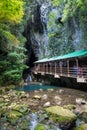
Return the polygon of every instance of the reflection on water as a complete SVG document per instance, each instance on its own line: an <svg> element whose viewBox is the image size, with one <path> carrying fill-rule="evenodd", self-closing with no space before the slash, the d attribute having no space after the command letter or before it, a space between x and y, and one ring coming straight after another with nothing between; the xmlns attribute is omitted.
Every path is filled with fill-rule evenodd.
<svg viewBox="0 0 87 130"><path fill-rule="evenodd" d="M26 85L23 87L17 87L17 90L22 91L31 91L43 89L44 90L48 89L52 89L59 88L58 86L44 85L40 84L36 85Z"/></svg>

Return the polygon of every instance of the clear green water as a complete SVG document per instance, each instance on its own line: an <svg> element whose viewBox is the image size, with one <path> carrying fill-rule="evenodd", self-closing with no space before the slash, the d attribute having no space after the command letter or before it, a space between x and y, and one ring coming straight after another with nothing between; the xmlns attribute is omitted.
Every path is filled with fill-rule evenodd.
<svg viewBox="0 0 87 130"><path fill-rule="evenodd" d="M17 90L22 91L31 91L43 89L43 90L52 89L60 88L57 86L46 85L42 85L38 84L36 85L26 85L23 87L17 87Z"/></svg>

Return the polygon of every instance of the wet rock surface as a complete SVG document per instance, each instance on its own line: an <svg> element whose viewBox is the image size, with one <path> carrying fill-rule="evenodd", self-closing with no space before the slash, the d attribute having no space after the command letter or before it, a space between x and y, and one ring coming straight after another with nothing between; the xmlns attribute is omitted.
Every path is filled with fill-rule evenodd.
<svg viewBox="0 0 87 130"><path fill-rule="evenodd" d="M46 108L46 111L50 119L54 122L59 123L60 128L65 130L66 128L66 130L70 128L73 123L75 123L76 118L77 118L75 114L71 111L68 109L66 109L60 106L51 106L53 107Z"/></svg>
<svg viewBox="0 0 87 130"><path fill-rule="evenodd" d="M31 123L31 114L34 113L38 116L37 117L35 121L37 122L35 126L40 127L43 125L43 129L50 130L59 130L59 125L61 128L63 130L68 130L71 125L72 124L75 126L74 121L74 123L68 123L68 124L64 122L61 126L59 124L59 122L55 123L54 121L50 120L50 118L48 115L44 110L47 108L55 106L59 106L63 107L60 109L66 109L70 111L75 114L77 119L79 119L78 123L76 123L80 125L77 125L78 127L81 125L86 124L87 124L87 93L79 90L70 89L66 88L60 88L44 90L38 90L27 92L18 91L8 88L9 89L4 88L0 88L1 93L0 94L0 129L3 130L21 130L25 129L28 130L34 130L35 128L34 126L34 129L31 129L30 125ZM42 125L38 126L36 125L38 125L39 122ZM72 130L74 130L73 128ZM84 130L83 128L82 130Z"/></svg>

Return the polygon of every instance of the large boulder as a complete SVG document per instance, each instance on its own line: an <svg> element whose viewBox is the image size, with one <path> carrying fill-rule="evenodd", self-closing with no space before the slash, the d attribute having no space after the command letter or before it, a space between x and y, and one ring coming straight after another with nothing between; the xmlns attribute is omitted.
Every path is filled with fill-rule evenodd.
<svg viewBox="0 0 87 130"><path fill-rule="evenodd" d="M71 124L74 124L77 117L76 116L73 112L69 110L59 106L53 106L45 109L50 119L51 120L56 123L58 123L60 127L65 129L65 130L70 127L73 125Z"/></svg>

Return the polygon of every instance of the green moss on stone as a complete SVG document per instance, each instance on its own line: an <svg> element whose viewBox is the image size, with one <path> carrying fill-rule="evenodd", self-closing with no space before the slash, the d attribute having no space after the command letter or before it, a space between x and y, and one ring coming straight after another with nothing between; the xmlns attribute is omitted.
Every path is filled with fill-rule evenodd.
<svg viewBox="0 0 87 130"><path fill-rule="evenodd" d="M30 130L29 125L29 121L21 119L21 121L18 125L18 130Z"/></svg>
<svg viewBox="0 0 87 130"><path fill-rule="evenodd" d="M19 118L23 116L23 114L19 112L13 110L11 111L10 112L7 116L7 119L13 124L15 124L17 122Z"/></svg>
<svg viewBox="0 0 87 130"><path fill-rule="evenodd" d="M0 114L3 115L7 112L7 107L5 106L1 107L0 108Z"/></svg>
<svg viewBox="0 0 87 130"><path fill-rule="evenodd" d="M36 130L46 130L45 126L42 124L38 124L35 129Z"/></svg>
<svg viewBox="0 0 87 130"><path fill-rule="evenodd" d="M75 129L77 130L87 130L87 124L84 124L80 125L80 126Z"/></svg>
<svg viewBox="0 0 87 130"><path fill-rule="evenodd" d="M49 117L52 121L57 122L61 124L62 123L70 122L76 119L76 115L74 113L67 109L63 109L65 108L58 106L54 106L52 107L46 108L46 111Z"/></svg>
<svg viewBox="0 0 87 130"><path fill-rule="evenodd" d="M28 111L28 106L25 104L19 104L15 105L12 109L20 112L24 114L26 114L30 111Z"/></svg>
<svg viewBox="0 0 87 130"><path fill-rule="evenodd" d="M71 110L75 108L76 108L76 106L72 104L67 104L69 105L65 105L64 108L67 109Z"/></svg>

